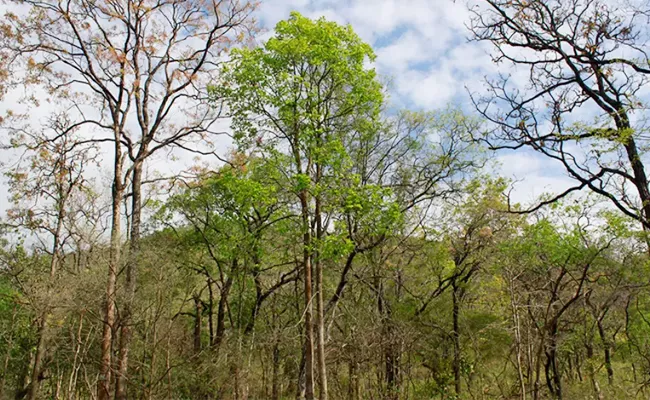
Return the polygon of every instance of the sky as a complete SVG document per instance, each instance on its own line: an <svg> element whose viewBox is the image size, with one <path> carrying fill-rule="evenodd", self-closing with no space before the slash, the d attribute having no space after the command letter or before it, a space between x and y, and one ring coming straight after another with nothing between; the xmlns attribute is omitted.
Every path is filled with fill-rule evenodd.
<svg viewBox="0 0 650 400"><path fill-rule="evenodd" d="M390 83L390 101L397 107L425 110L441 109L451 104L473 112L469 93L482 93L484 79L499 73L512 75L513 81L524 85L527 78L525 71L518 71L507 65L497 66L491 61L489 45L468 40L469 7L474 5L465 0L269 0L261 3L256 15L265 31L260 37L261 41L273 35L273 26L279 21L288 17L291 11L297 11L310 18L322 17L343 24L350 24L357 34L374 48L377 57L375 67L380 75ZM531 202L544 193L562 191L572 183L561 168L553 162L531 151L524 150L515 152L501 152L495 157L499 164L498 171L504 176L516 182L512 195L515 202Z"/></svg>
<svg viewBox="0 0 650 400"><path fill-rule="evenodd" d="M289 17L290 12L295 10L311 18L323 17L341 23L349 23L361 38L372 45L377 56L374 66L383 79L389 82L390 101L394 107L427 110L435 110L453 104L470 111L469 93L480 93L483 89L484 78L500 73L513 74L514 78L525 80L525 76L512 69L502 70L492 62L487 45L468 41L469 4L465 0L263 0L255 14L262 28L257 41L261 42L273 35L273 28L278 21ZM500 163L499 171L502 175L517 182L512 193L515 202L530 202L543 193L560 191L571 182L553 162L531 152L498 153L494 158ZM164 152L151 160L150 170L169 171L170 160ZM0 179L0 215L7 209L6 192L6 183ZM181 164L176 163L176 170L189 167L194 161L187 156ZM7 96L0 104L0 112L11 105L12 96ZM0 159L6 158L8 154L0 154ZM3 7L0 3L0 13Z"/></svg>

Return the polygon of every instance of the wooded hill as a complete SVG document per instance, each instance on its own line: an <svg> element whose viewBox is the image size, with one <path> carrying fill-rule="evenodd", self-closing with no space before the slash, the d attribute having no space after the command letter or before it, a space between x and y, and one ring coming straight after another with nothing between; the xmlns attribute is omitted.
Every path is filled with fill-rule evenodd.
<svg viewBox="0 0 650 400"><path fill-rule="evenodd" d="M0 21L1 93L25 89L30 110L41 107L36 92L46 90L52 114L37 124L22 112L10 112L0 120L5 153L17 159L4 165L12 202L3 220L0 256L0 398L42 399L535 399L642 399L650 397L650 267L649 260L650 194L644 167L647 146L642 92L649 72L644 48L649 10L629 4L614 8L590 1L488 1L472 9L471 38L493 44L495 60L531 69L529 86L512 90L507 78L488 82L487 93L471 95L475 109L396 110L372 65L375 53L350 27L292 13L265 43L253 45L255 4L235 1L27 1L18 2L25 14L8 12ZM499 176L493 158L507 150L536 152L558 164L576 184L565 191L544 196L532 204L516 204L511 195L513 183ZM173 150L203 156L196 166L172 177L151 173L154 157ZM578 121L584 103L600 110L596 120ZM110 189L102 188L97 172L109 169ZM227 152L214 139L225 135L233 142Z"/></svg>

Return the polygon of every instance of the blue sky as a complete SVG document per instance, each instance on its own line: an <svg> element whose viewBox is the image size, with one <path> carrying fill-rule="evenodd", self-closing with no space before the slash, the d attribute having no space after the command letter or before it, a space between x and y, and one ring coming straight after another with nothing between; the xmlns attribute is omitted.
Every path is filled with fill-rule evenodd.
<svg viewBox="0 0 650 400"><path fill-rule="evenodd" d="M271 30L278 21L288 17L290 12L294 10L312 18L323 17L341 23L349 23L362 38L374 47L377 55L376 66L380 74L393 79L392 101L401 105L420 108L435 108L445 106L448 102L466 99L464 85L471 82L470 76L482 76L490 67L487 53L475 44L467 43L465 23L468 15L465 3L448 0L354 0L350 1L334 0L309 1L305 0L271 0L262 3L257 15L263 27L270 31L261 35L262 39L272 34Z"/></svg>
<svg viewBox="0 0 650 400"><path fill-rule="evenodd" d="M322 17L341 23L349 23L360 36L374 47L377 56L375 67L383 78L391 82L390 99L394 106L428 110L443 108L452 103L470 110L468 91L478 92L482 91L484 77L501 72L513 75L513 79L521 85L526 81L525 71L517 71L506 66L501 70L490 61L489 47L467 40L468 32L466 26L469 20L468 0L263 0L255 15L264 29L258 38L261 42L273 34L272 29L278 21L289 17L290 12L294 10L312 18ZM561 170L551 162L530 152L501 153L495 156L501 164L500 172L505 176L519 181L514 192L515 201L528 202L545 192L562 190L569 182ZM150 160L150 170L165 171L172 169L176 171L189 167L195 162L192 157L183 157L183 163L173 163L165 152ZM16 106L9 94L0 105L0 110ZM0 194L0 214L6 210L5 194ZM6 193L6 185L0 177L0 193ZM171 168L172 164L179 164L179 168ZM7 6L0 5L0 12ZM43 113L35 112L34 118Z"/></svg>
<svg viewBox="0 0 650 400"><path fill-rule="evenodd" d="M469 42L467 26L470 17L468 0L270 0L262 2L256 15L265 31L260 36L261 41L272 35L272 28L279 20L287 18L292 10L312 18L322 17L341 23L349 23L362 38L374 47L377 57L375 68L390 83L391 102L396 106L427 110L446 107L450 103L472 111L468 92L481 93L485 76L492 76L498 73L510 74L515 85L526 85L526 71L519 71L507 65L498 66L491 62L490 49L485 43ZM570 182L561 169L553 163L530 151L501 152L495 157L501 165L499 173L518 182L513 193L516 201L527 202L546 192L557 192L567 187Z"/></svg>

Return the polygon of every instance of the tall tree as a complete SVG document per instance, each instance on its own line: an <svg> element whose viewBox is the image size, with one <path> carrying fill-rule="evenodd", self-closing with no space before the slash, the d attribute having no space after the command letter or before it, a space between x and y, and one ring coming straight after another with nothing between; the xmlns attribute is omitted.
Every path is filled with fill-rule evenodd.
<svg viewBox="0 0 650 400"><path fill-rule="evenodd" d="M195 268L207 278L208 293L212 291L211 286L216 281L221 288L215 334L213 330L211 297L208 303L210 345L218 348L223 339L228 300L228 294L233 282L241 280L241 276L251 276L255 292L253 306L244 312L247 316L238 328L247 334L252 333L257 318L263 304L275 291L296 279L296 269L284 270L280 268L293 264L293 260L270 254L266 247L273 229L278 225L297 218L287 207L287 193L279 190L281 178L271 164L265 164L262 159L253 158L246 160L239 160L236 165L227 165L215 172L203 175L195 182L188 183L188 187L168 200L161 213L168 226L173 226L174 216L189 225L187 230L178 230L179 235L196 247L204 250L216 269L202 264ZM274 282L269 275L280 271L280 278ZM273 250L280 250L276 244Z"/></svg>
<svg viewBox="0 0 650 400"><path fill-rule="evenodd" d="M305 354L306 399L314 399L314 373L313 304L316 303L317 367L321 399L327 399L328 395L325 356L323 288L323 261L322 246L328 231L325 209L334 206L325 195L325 189L345 175L349 168L349 159L344 146L354 132L373 133L382 101L382 92L374 71L365 67L364 63L375 58L372 50L350 29L322 19L313 21L293 12L289 20L278 23L275 29L276 35L260 49L236 51L233 55L233 64L226 70L225 79L233 85L223 91L215 90L217 94L223 94L231 103L231 111L236 138L242 147L252 147L276 159L277 165L293 184L293 191L299 201L303 254Z"/></svg>

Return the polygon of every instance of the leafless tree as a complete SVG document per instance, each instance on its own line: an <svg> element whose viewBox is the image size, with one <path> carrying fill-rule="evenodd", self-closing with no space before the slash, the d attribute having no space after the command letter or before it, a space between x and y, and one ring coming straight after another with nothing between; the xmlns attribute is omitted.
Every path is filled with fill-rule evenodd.
<svg viewBox="0 0 650 400"><path fill-rule="evenodd" d="M648 4L639 2L616 4L594 0L507 0L488 0L472 9L471 31L475 40L492 44L494 63L514 67L516 71L526 75L523 83L505 75L487 81L487 95L472 95L477 110L494 124L494 129L478 139L486 142L494 149L533 150L558 163L575 182L572 186L533 207L531 211L585 188L605 197L626 215L639 221L647 229L650 225L650 194L646 169L645 149L647 145L646 107L642 92L650 77L649 58L647 51L648 31Z"/></svg>
<svg viewBox="0 0 650 400"><path fill-rule="evenodd" d="M113 152L112 219L108 273L105 301L101 372L98 390L99 400L109 399L114 333L117 328L115 311L117 276L121 261L121 206L126 194L130 195L129 250L126 265L124 295L119 324L120 336L115 397L125 399L129 348L141 228L143 172L146 160L154 153L173 146L206 154L214 154L215 148L210 135L219 131L215 123L220 110L209 104L207 88L225 52L234 44L246 40L251 32L250 13L254 7L253 2L232 0L153 0L93 1L84 0L30 1L10 3L21 4L26 13L6 13L0 27L5 36L2 51L9 55L7 63L22 67L25 72L15 77L14 84L35 85L46 90L56 102L61 102L76 112L69 129L83 129L88 135L84 141L110 143Z"/></svg>

